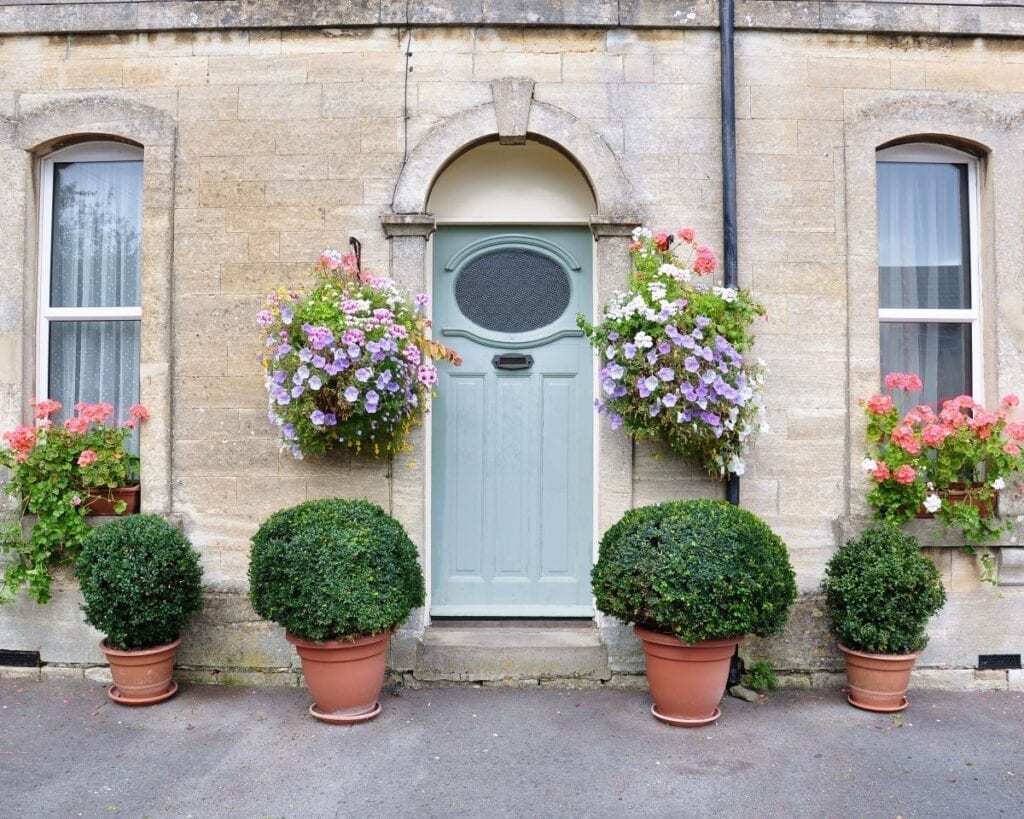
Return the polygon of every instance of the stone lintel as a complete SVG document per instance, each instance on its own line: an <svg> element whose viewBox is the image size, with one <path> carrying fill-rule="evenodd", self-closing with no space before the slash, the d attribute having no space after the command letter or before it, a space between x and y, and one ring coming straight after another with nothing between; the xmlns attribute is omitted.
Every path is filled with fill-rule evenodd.
<svg viewBox="0 0 1024 819"><path fill-rule="evenodd" d="M386 237L390 238L397 237L421 237L425 240L436 230L436 222L433 215L424 213L383 213L380 218L383 231Z"/></svg>

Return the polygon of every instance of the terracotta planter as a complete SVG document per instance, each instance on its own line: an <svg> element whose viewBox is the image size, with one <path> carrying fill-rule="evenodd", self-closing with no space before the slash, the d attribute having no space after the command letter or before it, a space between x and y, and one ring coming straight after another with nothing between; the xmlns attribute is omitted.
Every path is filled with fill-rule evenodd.
<svg viewBox="0 0 1024 819"><path fill-rule="evenodd" d="M975 495L978 489L984 488L984 484L953 482L947 489L937 491L938 496L945 502L960 503L965 503L978 509L981 518L991 517L996 512L998 496L994 496L986 500L982 500ZM921 519L930 519L935 516L921 504L915 516Z"/></svg>
<svg viewBox="0 0 1024 819"><path fill-rule="evenodd" d="M110 488L108 494L88 495L85 501L86 516L118 515L114 506L121 501L126 502L126 507L123 513L124 515L137 513L139 508L140 484L130 487Z"/></svg>
<svg viewBox="0 0 1024 819"><path fill-rule="evenodd" d="M119 703L130 705L149 705L168 699L177 692L177 685L172 679L176 651L181 642L180 638L171 643L153 648L135 650L120 650L109 647L104 640L99 644L109 663L114 683L108 690L109 697Z"/></svg>
<svg viewBox="0 0 1024 819"><path fill-rule="evenodd" d="M366 721L376 716L381 710L378 700L386 669L386 651L391 634L387 632L350 641L330 640L319 643L303 639L289 632L285 637L294 645L301 660L306 683L314 702L309 710L311 715L323 721L338 724L350 724Z"/></svg>
<svg viewBox="0 0 1024 819"><path fill-rule="evenodd" d="M687 644L675 637L635 626L633 630L642 643L646 659L647 676L654 701L651 711L656 717L670 724L688 727L698 727L715 721L720 715L718 704L722 697L728 678L731 658L742 636L727 639L703 641L695 644Z"/></svg>
<svg viewBox="0 0 1024 819"><path fill-rule="evenodd" d="M839 643L839 647L845 656L849 689L848 701L854 706L866 710L885 713L903 710L908 704L906 696L912 670L920 653L897 655L871 654L850 649Z"/></svg>

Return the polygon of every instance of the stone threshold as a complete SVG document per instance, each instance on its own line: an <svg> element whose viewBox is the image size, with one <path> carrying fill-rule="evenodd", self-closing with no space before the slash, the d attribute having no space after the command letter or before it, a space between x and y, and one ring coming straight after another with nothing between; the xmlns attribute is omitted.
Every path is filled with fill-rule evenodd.
<svg viewBox="0 0 1024 819"><path fill-rule="evenodd" d="M412 677L419 682L495 682L558 679L587 679L600 682L611 678L607 650L594 621L434 621L424 632L417 647Z"/></svg>

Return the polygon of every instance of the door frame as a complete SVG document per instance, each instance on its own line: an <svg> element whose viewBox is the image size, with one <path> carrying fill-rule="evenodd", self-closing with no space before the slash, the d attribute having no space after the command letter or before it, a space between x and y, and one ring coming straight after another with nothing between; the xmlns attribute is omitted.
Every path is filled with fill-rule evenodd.
<svg viewBox="0 0 1024 819"><path fill-rule="evenodd" d="M427 419L424 423L424 545L422 563L426 589L423 619L424 626L429 626L431 619L433 580L432 576L433 552L433 419ZM490 225L504 227L517 225L542 227L553 226L579 226L591 229L591 224L586 220L575 219L521 220L476 220L439 218L434 221L437 228L448 226L463 226L486 227ZM593 452L591 483L592 502L591 529L592 534L591 565L596 562L600 537L598 529L600 456L599 437L599 425L595 418L591 432ZM424 279L431 306L434 304L434 241L432 235L427 238L424 256ZM596 316L599 288L597 242L596 237L591 240L591 276L590 299L591 315ZM598 379L599 363L597 353L592 350L592 398L598 398ZM596 619L598 615L596 608L590 619Z"/></svg>

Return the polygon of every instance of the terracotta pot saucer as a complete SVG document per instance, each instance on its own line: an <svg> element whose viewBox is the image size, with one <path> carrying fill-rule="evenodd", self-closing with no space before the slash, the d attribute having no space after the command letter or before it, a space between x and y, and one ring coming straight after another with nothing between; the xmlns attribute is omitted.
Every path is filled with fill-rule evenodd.
<svg viewBox="0 0 1024 819"><path fill-rule="evenodd" d="M310 715L328 724L356 724L368 721L379 715L382 709L380 703L376 702L373 708L369 711L358 714L336 714L320 712L315 705L310 705L308 710Z"/></svg>
<svg viewBox="0 0 1024 819"><path fill-rule="evenodd" d="M894 713L906 709L909 703L907 697L903 697L899 705L895 707L878 707L855 702L852 696L848 696L848 702L852 705L862 710L878 713Z"/></svg>
<svg viewBox="0 0 1024 819"><path fill-rule="evenodd" d="M658 712L655 705L651 705L651 712L656 718L670 725L681 727L699 727L710 724L717 720L721 714L720 708L716 707L711 715L708 717L696 719L689 719L669 717Z"/></svg>
<svg viewBox="0 0 1024 819"><path fill-rule="evenodd" d="M116 685L110 686L107 691L109 698L120 704L130 706L142 706L154 704L168 700L176 694L179 688L177 682L172 681L168 690L161 694L149 697L135 698L127 698L121 695Z"/></svg>

